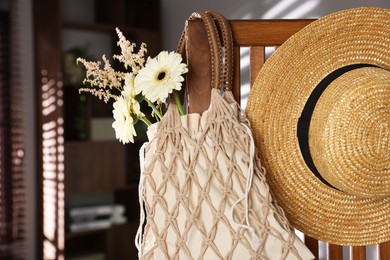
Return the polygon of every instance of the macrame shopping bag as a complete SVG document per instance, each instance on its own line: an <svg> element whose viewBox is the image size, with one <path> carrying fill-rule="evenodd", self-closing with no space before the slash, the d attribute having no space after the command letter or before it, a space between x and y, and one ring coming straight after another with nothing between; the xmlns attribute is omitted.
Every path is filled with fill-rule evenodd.
<svg viewBox="0 0 390 260"><path fill-rule="evenodd" d="M202 19L208 33L212 57L212 75L211 106L202 114L191 114L180 116L174 103L170 104L161 122L150 126L148 130L149 141L141 150L141 166L140 193L141 205L145 212L141 210L141 222L136 242L139 250L139 259L305 259L313 259L313 255L295 235L280 207L273 202L265 177L265 172L257 156L248 120L228 89L232 81L232 42L229 24L220 14L212 13L194 13L189 19ZM215 22L219 23L224 47L224 65L222 61L222 50ZM185 43L181 41L179 52L184 51Z"/></svg>

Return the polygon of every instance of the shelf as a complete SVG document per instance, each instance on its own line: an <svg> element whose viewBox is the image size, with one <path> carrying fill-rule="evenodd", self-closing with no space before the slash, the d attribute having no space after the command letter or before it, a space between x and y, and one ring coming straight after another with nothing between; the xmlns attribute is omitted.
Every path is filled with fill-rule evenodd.
<svg viewBox="0 0 390 260"><path fill-rule="evenodd" d="M96 235L102 233L107 232L108 229L112 227L107 227L109 228L103 228L91 230L86 231L74 232L68 232L65 234L65 238L68 239L76 238L81 237Z"/></svg>
<svg viewBox="0 0 390 260"><path fill-rule="evenodd" d="M72 21L63 21L62 25L64 30L72 30L89 33L91 32L107 34L112 35L116 35L115 28L118 27L129 41L136 43L138 46L142 43L147 43L148 55L152 57L156 56L161 50L161 34L159 30L145 29L133 27L123 26L116 26L111 24L101 23L78 22ZM115 43L117 40L116 36L113 38Z"/></svg>
<svg viewBox="0 0 390 260"><path fill-rule="evenodd" d="M81 81L77 76L84 75L70 66L65 69L65 65L75 64L75 60L64 60L72 56L79 57L83 54L87 60L100 60L104 53L109 59L121 51L117 44L118 38L114 28L119 28L127 39L139 47L142 42L147 44L147 56L153 57L161 51L161 7L160 0L82 0L37 0L35 13L37 33L36 46L37 67L36 80L39 98L46 94L42 84L48 80L54 80L65 84L51 84L50 93L58 93L62 90L63 95L56 95L55 111L48 115L39 110L39 125L40 129L55 122L58 129L48 129L57 135L51 140L65 140L59 147L55 141L52 146L37 155L40 162L38 174L39 186L38 217L43 220L38 225L38 240L37 259L70 259L74 257L96 256L108 259L137 259L137 251L133 242L138 228L140 207L138 198L139 166L139 149L145 136L146 129L141 129L135 144L124 145L115 139L115 132L112 128L112 106L103 103L93 96L83 97L68 84L79 86ZM71 207L96 205L105 203L119 204L125 206L126 223L101 226L97 229L72 232L67 228L70 220L67 212ZM122 69L122 63L112 60L112 67ZM42 145L47 141L40 132L38 142ZM55 234L49 238L46 233L53 230ZM52 216L46 217L46 213L52 209ZM55 196L47 200L47 194ZM50 231L46 226L53 227ZM43 152L50 153L50 157Z"/></svg>
<svg viewBox="0 0 390 260"><path fill-rule="evenodd" d="M128 227L132 225L135 226L137 223L134 221L130 221L122 224L113 224L109 227L83 231L75 232L66 232L65 234L65 238L67 239L71 239L81 237L98 235L102 233L104 233L110 230L111 229L119 229L121 228L128 229Z"/></svg>
<svg viewBox="0 0 390 260"><path fill-rule="evenodd" d="M159 31L158 30L146 29L142 29L134 27L124 26L101 23L78 22L76 21L63 21L63 24L62 24L64 28L73 29L86 30L91 31L95 31L110 32L108 33L115 32L116 27L121 28L119 29L125 33L144 34L152 34L159 33Z"/></svg>

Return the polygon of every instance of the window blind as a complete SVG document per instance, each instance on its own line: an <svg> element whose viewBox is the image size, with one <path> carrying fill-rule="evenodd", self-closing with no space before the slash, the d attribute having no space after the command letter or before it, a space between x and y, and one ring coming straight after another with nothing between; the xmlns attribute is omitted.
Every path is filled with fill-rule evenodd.
<svg viewBox="0 0 390 260"><path fill-rule="evenodd" d="M24 200L23 160L24 154L24 140L22 122L21 88L19 82L18 66L20 61L18 53L18 45L14 34L16 27L11 12L3 9L0 13L0 259L23 259L24 255Z"/></svg>

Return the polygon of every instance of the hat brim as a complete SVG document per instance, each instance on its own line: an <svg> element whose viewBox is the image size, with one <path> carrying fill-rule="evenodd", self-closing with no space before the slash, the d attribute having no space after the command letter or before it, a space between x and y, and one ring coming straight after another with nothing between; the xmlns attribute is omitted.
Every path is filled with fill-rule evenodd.
<svg viewBox="0 0 390 260"><path fill-rule="evenodd" d="M347 194L323 183L313 174L303 159L297 136L297 127L299 118L310 95L321 80L337 69L354 64L369 64L390 70L390 10L378 8L355 8L334 13L314 21L289 39L268 59L259 73L249 95L246 111L252 127L253 134L259 153L260 158L267 171L267 179L276 201L284 210L292 226L314 238L331 243L345 245L365 245L381 243L390 240L390 197L374 198L363 198Z"/></svg>

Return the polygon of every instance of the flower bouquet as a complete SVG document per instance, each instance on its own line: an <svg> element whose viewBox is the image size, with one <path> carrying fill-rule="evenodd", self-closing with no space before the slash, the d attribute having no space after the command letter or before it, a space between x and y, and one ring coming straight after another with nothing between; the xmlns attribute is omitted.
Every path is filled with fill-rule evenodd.
<svg viewBox="0 0 390 260"><path fill-rule="evenodd" d="M154 58L146 57L147 47L143 42L136 53L136 44L127 40L121 31L117 27L116 31L119 39L117 43L121 50L121 54L112 57L123 64L126 71L118 71L114 70L105 55L102 57L104 64L100 61L88 61L83 58L78 58L77 61L83 64L86 69L86 76L83 83L89 85L88 87L80 88L78 92L85 92L90 93L106 103L113 98L113 115L114 121L112 126L115 130L116 138L124 144L134 142L134 138L137 134L134 125L141 121L149 127L152 123L141 109L140 102L146 102L151 109L151 116L157 121L161 120L164 106L167 105L169 95L173 96L180 114L184 114L183 109L178 94L182 86L184 79L182 75L188 72L187 64L183 63L181 55L175 52L162 51Z"/></svg>

